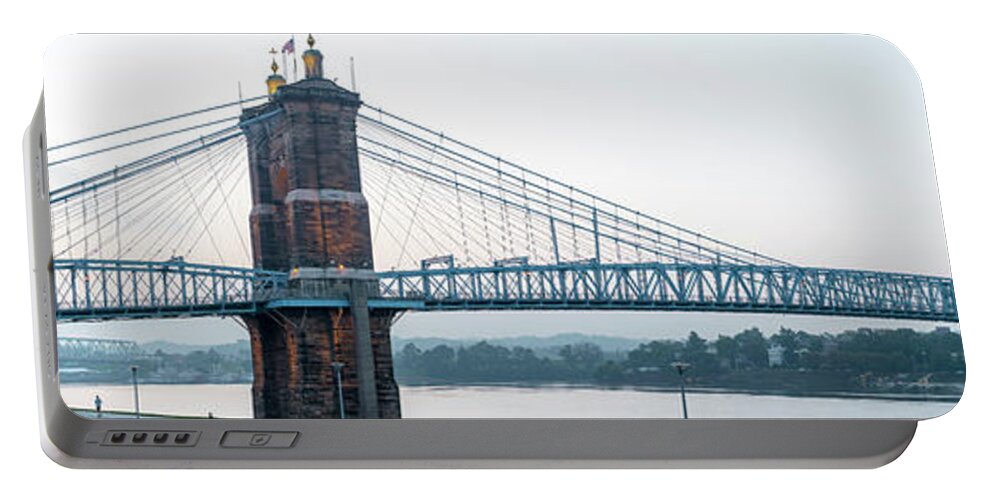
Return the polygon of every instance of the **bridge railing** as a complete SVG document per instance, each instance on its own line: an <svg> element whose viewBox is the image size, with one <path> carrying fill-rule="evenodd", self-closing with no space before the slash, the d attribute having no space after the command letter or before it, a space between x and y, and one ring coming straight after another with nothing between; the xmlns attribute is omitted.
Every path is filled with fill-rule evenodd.
<svg viewBox="0 0 993 500"><path fill-rule="evenodd" d="M54 273L58 316L60 320L72 320L109 318L223 314L255 311L258 304L278 296L286 285L286 274L259 270L187 263L181 260L161 262L101 260L61 260L54 263Z"/></svg>
<svg viewBox="0 0 993 500"><path fill-rule="evenodd" d="M762 312L958 321L951 278L855 270L841 270L784 266L642 263L634 264L598 264L594 261L558 265L430 269L379 273L382 297L405 300L422 300L428 309L649 309L657 310Z"/></svg>

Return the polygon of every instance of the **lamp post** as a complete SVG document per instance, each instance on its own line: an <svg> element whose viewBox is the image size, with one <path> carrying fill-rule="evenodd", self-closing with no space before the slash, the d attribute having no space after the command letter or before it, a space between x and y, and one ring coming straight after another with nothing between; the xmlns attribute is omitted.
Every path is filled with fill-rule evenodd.
<svg viewBox="0 0 993 500"><path fill-rule="evenodd" d="M135 418L140 418L139 392L138 387L138 379L137 377L138 367L135 365L130 366L132 379L133 391L134 408Z"/></svg>
<svg viewBox="0 0 993 500"><path fill-rule="evenodd" d="M345 419L346 417L344 404L343 391L341 376L341 371L344 366L343 362L333 361L331 366L335 373L338 398L339 415L341 419Z"/></svg>
<svg viewBox="0 0 993 500"><path fill-rule="evenodd" d="M685 372L692 366L688 363L682 362L675 362L670 365L677 371L680 378L680 387L683 418L688 420L688 414L687 410L685 386Z"/></svg>

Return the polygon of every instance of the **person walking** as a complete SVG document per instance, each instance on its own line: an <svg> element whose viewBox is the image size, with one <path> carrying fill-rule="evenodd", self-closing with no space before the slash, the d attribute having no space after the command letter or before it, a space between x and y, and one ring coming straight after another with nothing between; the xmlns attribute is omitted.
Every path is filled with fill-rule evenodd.
<svg viewBox="0 0 993 500"><path fill-rule="evenodd" d="M102 402L103 402L99 395L100 394L96 394L94 401L94 404L97 415L98 418L102 416Z"/></svg>

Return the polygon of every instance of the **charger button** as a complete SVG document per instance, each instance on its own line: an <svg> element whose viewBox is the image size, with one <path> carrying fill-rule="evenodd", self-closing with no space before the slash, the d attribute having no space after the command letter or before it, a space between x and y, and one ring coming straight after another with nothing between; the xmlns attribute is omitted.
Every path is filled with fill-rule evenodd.
<svg viewBox="0 0 993 500"><path fill-rule="evenodd" d="M235 448L288 448L293 446L299 433L297 432L276 432L254 431L227 431L223 436L220 444L222 447Z"/></svg>

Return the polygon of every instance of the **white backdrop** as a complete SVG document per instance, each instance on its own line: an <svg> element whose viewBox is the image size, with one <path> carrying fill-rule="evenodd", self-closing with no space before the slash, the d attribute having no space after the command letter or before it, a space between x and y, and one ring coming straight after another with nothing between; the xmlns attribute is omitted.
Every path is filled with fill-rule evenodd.
<svg viewBox="0 0 993 500"><path fill-rule="evenodd" d="M990 358L993 321L987 310L990 291L981 284L993 279L988 263L991 204L991 92L989 15L965 2L881 2L836 0L829 2L769 2L703 1L645 7L629 1L547 3L507 0L482 5L478 2L353 2L349 5L258 2L247 0L223 6L176 0L153 7L150 2L24 2L5 6L0 25L5 103L0 138L4 167L0 177L0 226L5 241L0 250L7 271L0 303L7 307L0 372L3 382L3 438L0 450L4 468L0 491L15 497L31 495L31 488L45 488L45 497L168 499L191 494L206 498L291 498L304 495L358 498L636 498L666 496L672 498L769 498L802 496L808 498L937 498L981 495L990 441L986 418L990 411L991 368L983 363ZM28 294L26 238L20 141L40 93L44 47L58 36L71 32L216 31L280 32L287 28L330 32L409 31L857 32L875 34L896 43L913 62L923 81L968 366L966 393L958 407L945 417L923 423L908 451L894 463L876 471L720 471L462 471L269 471L73 471L61 468L45 457L39 446Z"/></svg>

